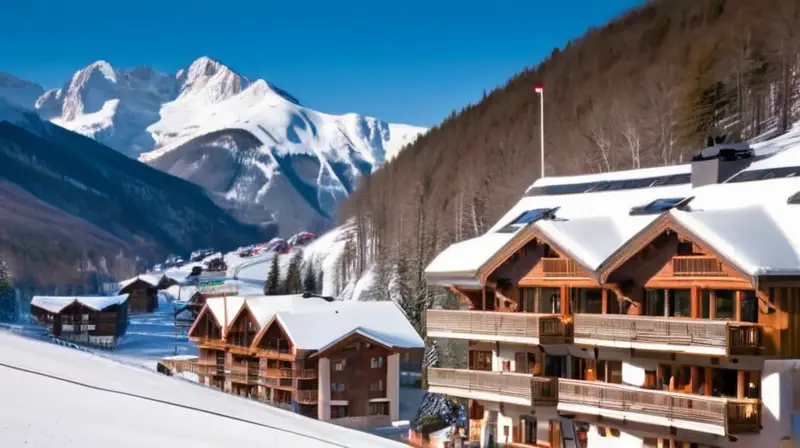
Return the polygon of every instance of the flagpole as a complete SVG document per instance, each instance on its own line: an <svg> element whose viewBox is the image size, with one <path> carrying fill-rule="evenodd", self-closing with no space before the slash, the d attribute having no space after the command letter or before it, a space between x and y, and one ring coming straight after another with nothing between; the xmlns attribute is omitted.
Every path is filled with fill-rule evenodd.
<svg viewBox="0 0 800 448"><path fill-rule="evenodd" d="M536 93L538 93L540 97L540 153L540 168L541 172L540 177L543 178L545 177L544 147L544 85L537 85L535 88Z"/></svg>

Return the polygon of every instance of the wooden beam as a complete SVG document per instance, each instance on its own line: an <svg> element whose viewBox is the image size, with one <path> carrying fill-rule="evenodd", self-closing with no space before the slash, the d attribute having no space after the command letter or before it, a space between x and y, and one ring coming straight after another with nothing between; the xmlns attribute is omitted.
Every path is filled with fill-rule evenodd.
<svg viewBox="0 0 800 448"><path fill-rule="evenodd" d="M605 288L602 289L601 302L601 313L604 314L608 314L608 290Z"/></svg>
<svg viewBox="0 0 800 448"><path fill-rule="evenodd" d="M713 367L706 367L705 370L704 389L703 394L706 396L712 396Z"/></svg>
<svg viewBox="0 0 800 448"><path fill-rule="evenodd" d="M690 314L691 318L697 319L702 317L702 309L700 297L700 292L699 287L693 286L690 291Z"/></svg>
<svg viewBox="0 0 800 448"><path fill-rule="evenodd" d="M742 400L745 396L745 371L741 370L737 370L737 398Z"/></svg>
<svg viewBox="0 0 800 448"><path fill-rule="evenodd" d="M700 368L696 366L692 366L691 368L690 387L690 391L692 394L697 393L700 383Z"/></svg>
<svg viewBox="0 0 800 448"><path fill-rule="evenodd" d="M714 290L709 290L709 319L716 319L716 294Z"/></svg>
<svg viewBox="0 0 800 448"><path fill-rule="evenodd" d="M742 300L743 292L740 290L735 291L734 304L734 321L740 322L742 319Z"/></svg>

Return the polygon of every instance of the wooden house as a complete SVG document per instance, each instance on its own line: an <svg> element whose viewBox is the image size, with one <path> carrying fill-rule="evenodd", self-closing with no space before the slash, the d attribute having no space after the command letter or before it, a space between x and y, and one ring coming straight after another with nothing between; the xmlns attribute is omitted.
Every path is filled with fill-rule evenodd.
<svg viewBox="0 0 800 448"><path fill-rule="evenodd" d="M800 353L800 231L800 205L792 199L800 187L800 167L760 166L720 161L709 178L705 160L700 168L693 165L568 178L546 178L536 182L522 199L484 235L449 246L426 268L427 285L449 289L467 306L457 310L427 310L426 318L427 337L467 341L466 369L428 368L429 391L469 401L470 439L485 443L563 447L584 439L588 446L641 447L712 447L775 446L792 437L792 397L800 392L800 382L794 372Z"/></svg>
<svg viewBox="0 0 800 448"><path fill-rule="evenodd" d="M421 354L425 345L398 307L392 302L330 302L317 298L294 296L225 297L209 299L189 332L189 338L199 346L198 373L205 384L236 394L249 397L311 417L354 428L382 427L399 418L400 357L406 353Z"/></svg>
<svg viewBox="0 0 800 448"><path fill-rule="evenodd" d="M31 302L31 313L39 323L45 325L53 336L60 339L81 343L109 348L115 348L120 339L126 332L128 321L128 298L125 294L114 296L65 297L43 296L34 296Z"/></svg>
<svg viewBox="0 0 800 448"><path fill-rule="evenodd" d="M169 286L172 281L163 276L159 277L148 275L141 275L125 281L120 282L120 287L119 294L127 294L129 297L129 311L132 313L150 313L154 311L158 308L158 291Z"/></svg>

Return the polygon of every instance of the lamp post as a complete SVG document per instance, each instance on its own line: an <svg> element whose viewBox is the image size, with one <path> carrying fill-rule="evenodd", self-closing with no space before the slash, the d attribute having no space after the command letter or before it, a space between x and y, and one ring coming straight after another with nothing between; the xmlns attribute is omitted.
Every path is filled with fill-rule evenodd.
<svg viewBox="0 0 800 448"><path fill-rule="evenodd" d="M541 155L540 166L541 172L540 177L543 178L545 177L544 152L544 85L539 84L534 87L535 92L539 94L540 100L540 145Z"/></svg>

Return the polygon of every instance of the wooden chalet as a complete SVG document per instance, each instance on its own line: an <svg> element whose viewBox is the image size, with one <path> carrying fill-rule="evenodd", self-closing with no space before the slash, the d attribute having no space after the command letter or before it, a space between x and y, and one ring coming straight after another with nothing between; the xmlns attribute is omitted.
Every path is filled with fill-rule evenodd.
<svg viewBox="0 0 800 448"><path fill-rule="evenodd" d="M132 313L150 313L154 311L158 308L158 291L169 287L178 283L173 280L165 276L159 277L151 275L141 275L120 283L120 287L119 294L127 294L129 297L129 311Z"/></svg>
<svg viewBox="0 0 800 448"><path fill-rule="evenodd" d="M64 340L109 348L115 348L121 337L125 334L128 322L128 298L125 294L116 296L63 297L45 296L34 296L31 302L31 313L39 323L46 326L52 336Z"/></svg>
<svg viewBox="0 0 800 448"><path fill-rule="evenodd" d="M349 427L362 428L384 426L399 418L400 357L404 354L421 352L425 345L394 303L364 302L329 302L316 298L298 296L233 297L209 298L189 332L189 337L199 348L198 373L205 384L232 393L249 397L311 417Z"/></svg>
<svg viewBox="0 0 800 448"><path fill-rule="evenodd" d="M607 181L546 184L536 187L485 235L449 246L426 269L428 284L449 289L463 301L462 310L427 310L427 336L468 341L467 369L430 368L427 373L429 390L469 402L470 440L520 446L565 447L583 438L590 446L727 447L774 446L793 437L791 409L800 409L800 376L793 373L800 356L800 250L800 206L786 200L800 190L800 178L691 185L692 175L672 181L630 173L618 173L620 187Z"/></svg>

